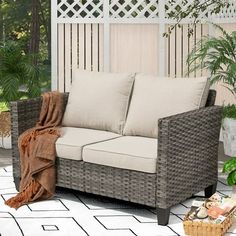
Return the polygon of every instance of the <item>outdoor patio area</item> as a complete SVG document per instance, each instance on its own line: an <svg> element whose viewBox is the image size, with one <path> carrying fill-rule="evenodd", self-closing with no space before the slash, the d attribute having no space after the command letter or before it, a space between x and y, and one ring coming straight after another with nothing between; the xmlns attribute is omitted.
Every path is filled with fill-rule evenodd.
<svg viewBox="0 0 236 236"><path fill-rule="evenodd" d="M0 203L0 215L1 235L28 236L54 235L67 236L81 235L100 236L125 236L130 236L134 235L143 236L164 236L185 235L183 230L182 219L189 209L194 198L189 199L178 205L172 208L171 212L170 221L168 226L157 226L155 209L112 199L61 188L57 189L55 196L52 200L30 204L20 208L19 210L9 209L3 202L16 193L12 178L11 157L11 150L6 150L0 149L0 192L1 196ZM219 151L219 179L217 187L217 192L222 195L231 195L231 188L225 184L225 175L221 174L222 163L226 158L223 153L221 143ZM236 220L235 223L225 235L232 235L236 234ZM203 191L195 196L204 196Z"/></svg>

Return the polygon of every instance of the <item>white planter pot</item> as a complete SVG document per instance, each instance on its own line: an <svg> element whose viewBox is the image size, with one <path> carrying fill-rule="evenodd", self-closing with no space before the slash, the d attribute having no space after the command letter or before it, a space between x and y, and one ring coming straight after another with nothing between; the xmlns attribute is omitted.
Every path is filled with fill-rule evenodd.
<svg viewBox="0 0 236 236"><path fill-rule="evenodd" d="M232 157L236 156L236 119L225 118L222 123L222 134L223 138L224 150L225 154Z"/></svg>
<svg viewBox="0 0 236 236"><path fill-rule="evenodd" d="M12 147L11 140L11 136L6 136L8 137L0 137L0 148L9 149L13 148Z"/></svg>
<svg viewBox="0 0 236 236"><path fill-rule="evenodd" d="M12 147L11 142L10 124L10 113L8 112L3 112L1 113L0 114L0 148L10 149Z"/></svg>

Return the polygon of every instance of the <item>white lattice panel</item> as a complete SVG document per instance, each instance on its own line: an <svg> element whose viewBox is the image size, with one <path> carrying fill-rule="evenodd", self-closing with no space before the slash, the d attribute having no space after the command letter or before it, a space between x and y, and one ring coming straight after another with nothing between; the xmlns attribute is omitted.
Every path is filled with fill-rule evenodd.
<svg viewBox="0 0 236 236"><path fill-rule="evenodd" d="M236 19L236 0L227 0L230 2L230 6L223 9L222 9L220 13L211 15L211 17L209 14L210 10L208 7L204 12L200 12L198 19L207 19L209 16L212 20L221 18L226 19ZM195 0L166 0L165 3L165 7L166 11L165 14L167 19L173 12L179 11L177 10L180 9L184 12L193 2ZM201 0L200 3L202 3L206 2L205 0Z"/></svg>
<svg viewBox="0 0 236 236"><path fill-rule="evenodd" d="M173 12L177 13L180 8L182 12L185 12L192 3L193 5L193 0L167 0L165 1L165 5L166 13L165 11L166 18L168 18L173 15ZM198 19L207 18L209 12L209 8L208 10L207 8L205 12L201 12ZM205 2L205 0L202 0L202 2Z"/></svg>
<svg viewBox="0 0 236 236"><path fill-rule="evenodd" d="M139 0L111 0L110 3L110 16L113 18L157 18L159 13L158 12L158 1L154 0L149 1Z"/></svg>
<svg viewBox="0 0 236 236"><path fill-rule="evenodd" d="M180 11L185 11L192 4L194 0L141 0L82 0L57 0L57 19L64 19L95 19L102 18L106 15L110 18L123 19L133 19L137 18L146 19L152 19L159 18L160 12L164 10L165 16L167 18L179 9L183 9ZM229 19L236 18L236 0L228 0L231 2L230 7L224 8L220 13L209 17L219 19ZM209 15L209 8L207 8L205 12L200 13L199 19L206 19ZM159 9L160 1L164 1L165 9ZM107 9L106 7L107 15L104 11L104 1L106 1L109 5ZM205 2L205 0L200 1Z"/></svg>
<svg viewBox="0 0 236 236"><path fill-rule="evenodd" d="M89 1L83 0L57 0L57 17L60 18L102 18L103 16L103 1L97 0L87 0Z"/></svg>
<svg viewBox="0 0 236 236"><path fill-rule="evenodd" d="M234 18L236 22L236 0L230 0L230 6L228 7L226 7L223 9L222 10L219 14L213 16L216 18Z"/></svg>

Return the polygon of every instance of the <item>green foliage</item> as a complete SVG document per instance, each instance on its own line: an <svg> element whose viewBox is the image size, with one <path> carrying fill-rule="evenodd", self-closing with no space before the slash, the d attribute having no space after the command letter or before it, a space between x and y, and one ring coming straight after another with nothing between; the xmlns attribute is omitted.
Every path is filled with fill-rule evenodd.
<svg viewBox="0 0 236 236"><path fill-rule="evenodd" d="M0 69L1 76L0 77L0 110L6 110L6 105L12 100L37 96L41 91L50 90L51 80L51 65L50 67L51 49L50 6L50 1L38 0L38 5L39 7L38 12L40 28L39 35L33 35L36 38L40 38L39 51L37 54L37 66L33 66L31 62L33 55L29 56L29 51L30 39L32 38L32 1L26 0L0 0L0 40L1 44ZM14 43L8 41L14 41Z"/></svg>
<svg viewBox="0 0 236 236"><path fill-rule="evenodd" d="M224 8L226 8L230 6L230 0L204 0L206 1L198 0L194 0L190 5L188 0L184 0L180 1L182 5L176 4L179 0L170 0L168 1L170 6L176 6L171 10L169 10L169 6L167 4L165 7L167 14L168 18L173 19L177 22L176 23L170 26L168 30L164 35L164 36L168 37L171 33L177 26L180 27L180 24L184 18L191 18L193 23L191 24L189 28L188 33L189 36L193 35L195 25L200 22L201 15L205 14L206 18L208 15L217 14Z"/></svg>
<svg viewBox="0 0 236 236"><path fill-rule="evenodd" d="M32 1L26 0L0 0L0 42L6 42L10 40L20 43L21 47L26 54L28 54L29 48L29 42L31 37L32 15ZM49 90L50 88L51 75L50 72L51 47L50 42L51 42L50 13L50 1L38 0L39 6L39 13L40 35L36 36L40 38L39 53L37 53L38 59L38 66L43 74L40 74L40 86L45 85ZM35 89L30 93L34 94ZM48 61L46 66L45 61Z"/></svg>
<svg viewBox="0 0 236 236"><path fill-rule="evenodd" d="M234 104L230 105L224 106L223 111L223 118L227 118L236 119L236 105Z"/></svg>
<svg viewBox="0 0 236 236"><path fill-rule="evenodd" d="M225 162L223 168L223 173L227 173L227 174L231 173L231 172L236 170L236 157L233 157L233 158Z"/></svg>
<svg viewBox="0 0 236 236"><path fill-rule="evenodd" d="M27 0L21 0L17 1L11 0L6 1L0 0L0 13L2 17L2 21L4 26L4 34L6 39L16 40L16 39L26 43L28 40L29 35L28 31L29 31L30 16L29 11L31 2Z"/></svg>
<svg viewBox="0 0 236 236"><path fill-rule="evenodd" d="M4 102L0 102L0 112L8 111L8 109L5 103Z"/></svg>
<svg viewBox="0 0 236 236"><path fill-rule="evenodd" d="M220 82L224 82L226 88L230 90L230 91L234 96L236 93L236 86L235 88L236 80L236 31L229 34L222 28L220 26L214 25L222 32L222 36L217 38L215 37L206 37L199 41L196 46L189 55L187 61L190 67L190 72L192 72L203 68L209 70L211 74L210 77L212 84Z"/></svg>
<svg viewBox="0 0 236 236"><path fill-rule="evenodd" d="M39 76L39 71L38 67L33 65L31 61L31 57L25 54L21 46L17 43L12 41L7 41L9 42L0 44L0 88L1 90L0 99L7 104L11 101L20 99L23 97L34 97L40 95Z"/></svg>
<svg viewBox="0 0 236 236"><path fill-rule="evenodd" d="M235 185L236 183L236 171L234 171L230 173L227 178L227 182L229 186Z"/></svg>
<svg viewBox="0 0 236 236"><path fill-rule="evenodd" d="M223 173L227 173L228 174L227 181L228 185L231 186L236 184L236 157L234 157L224 163L223 169Z"/></svg>

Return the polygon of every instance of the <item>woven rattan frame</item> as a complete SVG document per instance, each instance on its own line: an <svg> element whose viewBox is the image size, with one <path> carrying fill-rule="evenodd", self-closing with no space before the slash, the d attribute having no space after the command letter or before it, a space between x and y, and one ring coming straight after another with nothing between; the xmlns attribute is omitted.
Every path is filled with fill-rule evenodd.
<svg viewBox="0 0 236 236"><path fill-rule="evenodd" d="M214 105L216 93L211 90L208 97L207 107L200 109L164 118L159 120L158 125L159 132L158 141L157 174L153 174L116 168L61 158L57 158L57 186L59 186L110 197L154 207L166 209L180 202L211 185L215 184L217 180L217 163L219 136L221 121L222 108ZM17 141L20 134L26 130L34 126L38 118L41 105L41 98L24 100L13 102L11 104L13 159L13 173L16 183L20 177L20 165ZM65 94L65 106L69 95Z"/></svg>

